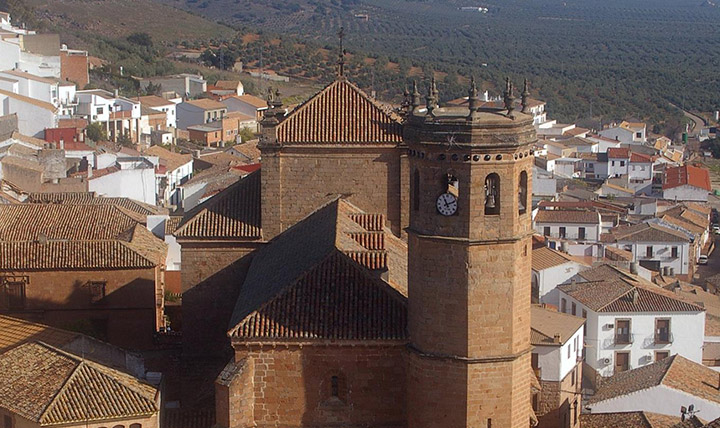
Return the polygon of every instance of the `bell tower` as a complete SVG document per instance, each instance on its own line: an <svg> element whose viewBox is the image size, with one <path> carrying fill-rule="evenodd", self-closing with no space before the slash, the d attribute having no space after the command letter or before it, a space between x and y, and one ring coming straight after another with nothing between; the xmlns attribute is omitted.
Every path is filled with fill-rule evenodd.
<svg viewBox="0 0 720 428"><path fill-rule="evenodd" d="M532 115L514 111L513 85L507 79L503 108L480 108L474 80L471 85L467 107L440 107L434 80L430 85L425 105L421 105L419 92L414 86L408 106L404 135L409 151L410 195L408 318L410 335L408 377L408 428L527 428L530 422L530 343L531 183L533 160L532 146L536 139ZM527 95L525 90L522 104L525 111Z"/></svg>

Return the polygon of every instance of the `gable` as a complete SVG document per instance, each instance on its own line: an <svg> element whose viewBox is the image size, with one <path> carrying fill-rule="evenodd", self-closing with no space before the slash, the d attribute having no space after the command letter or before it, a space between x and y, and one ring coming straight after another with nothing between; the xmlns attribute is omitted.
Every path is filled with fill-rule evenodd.
<svg viewBox="0 0 720 428"><path fill-rule="evenodd" d="M402 126L394 116L354 85L342 78L335 81L290 113L276 128L277 141L281 144L396 144L402 142Z"/></svg>

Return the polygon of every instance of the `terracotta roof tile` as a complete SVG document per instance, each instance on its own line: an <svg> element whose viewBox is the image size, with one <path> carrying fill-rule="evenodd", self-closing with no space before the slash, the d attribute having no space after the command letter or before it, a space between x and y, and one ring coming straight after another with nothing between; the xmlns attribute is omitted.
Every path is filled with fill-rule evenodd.
<svg viewBox="0 0 720 428"><path fill-rule="evenodd" d="M77 338L81 336L80 333L63 330L41 324L31 322L24 320L3 315L0 315L0 354L19 345L33 341L41 341L56 347L62 347Z"/></svg>
<svg viewBox="0 0 720 428"><path fill-rule="evenodd" d="M603 239L609 242L690 242L690 237L681 232L657 224L647 223L640 224L624 227L618 227L614 229L608 234L604 235Z"/></svg>
<svg viewBox="0 0 720 428"><path fill-rule="evenodd" d="M560 346L568 341L585 323L585 319L534 305L531 308L531 344L536 345L541 345ZM556 334L561 338L559 343L555 342L554 338Z"/></svg>
<svg viewBox="0 0 720 428"><path fill-rule="evenodd" d="M609 265L604 264L597 267L580 272L576 275L574 283L560 284L558 288L592 310L598 312L698 312L703 310L701 307L637 276L622 271Z"/></svg>
<svg viewBox="0 0 720 428"><path fill-rule="evenodd" d="M532 250L532 269L536 271L543 270L571 262L578 262L564 253L545 247Z"/></svg>
<svg viewBox="0 0 720 428"><path fill-rule="evenodd" d="M685 165L683 166L666 168L663 184L663 189L666 190L684 185L688 185L704 189L710 191L711 189L709 171L705 168L698 167L690 165Z"/></svg>
<svg viewBox="0 0 720 428"><path fill-rule="evenodd" d="M22 345L0 355L0 405L25 418L42 425L67 424L90 421L101 421L126 417L150 416L159 411L156 401L157 390L153 387L143 383L131 376L98 364L83 360L76 356L40 342L35 342Z"/></svg>
<svg viewBox="0 0 720 428"><path fill-rule="evenodd" d="M174 103L168 100L158 96L154 95L147 96L143 96L134 98L134 100L140 102L142 106L153 107L164 107L169 105L173 105Z"/></svg>
<svg viewBox="0 0 720 428"><path fill-rule="evenodd" d="M630 162L635 163L653 163L654 160L652 156L644 154L632 152L630 156Z"/></svg>
<svg viewBox="0 0 720 428"><path fill-rule="evenodd" d="M407 255L407 246L383 226L383 216L364 213L346 201L336 198L278 236L257 252L241 290L230 326L229 334L239 339L260 338L370 340L406 339L406 283L392 279L406 276L406 266L400 258ZM382 280L377 272L388 271L388 281Z"/></svg>
<svg viewBox="0 0 720 428"><path fill-rule="evenodd" d="M277 141L281 144L395 144L402 142L402 128L400 122L389 112L354 85L343 79L338 79L291 112L276 128Z"/></svg>
<svg viewBox="0 0 720 428"><path fill-rule="evenodd" d="M240 100L246 103L251 105L257 109L267 109L268 107L267 101L261 98L248 94L243 94L245 95L237 96L238 95L231 97Z"/></svg>
<svg viewBox="0 0 720 428"><path fill-rule="evenodd" d="M142 216L167 214L167 210L163 208L148 204L124 197L100 197L90 192L69 192L67 193L29 193L25 203L50 204L81 205L112 205L132 212Z"/></svg>
<svg viewBox="0 0 720 428"><path fill-rule="evenodd" d="M621 159L628 159L630 156L630 149L626 147L622 147L616 148L612 147L607 149L607 154L608 158Z"/></svg>
<svg viewBox="0 0 720 428"><path fill-rule="evenodd" d="M260 178L261 170L248 175L188 212L175 232L175 236L179 238L198 239L260 239L262 235L260 217Z"/></svg>
<svg viewBox="0 0 720 428"><path fill-rule="evenodd" d="M720 395L717 390L718 378L718 373L706 366L696 363L677 354L654 363L628 371L618 373L607 379L599 386L594 395L588 402L592 404L625 395L642 390L661 385L716 403L720 403Z"/></svg>
<svg viewBox="0 0 720 428"><path fill-rule="evenodd" d="M165 162L168 170L172 171L192 161L194 157L190 154L183 154L175 152L172 152L162 147L155 145L145 150L145 155L156 156Z"/></svg>
<svg viewBox="0 0 720 428"><path fill-rule="evenodd" d="M534 219L534 223L570 223L593 224L600 224L600 217L598 212L574 210L539 210Z"/></svg>
<svg viewBox="0 0 720 428"><path fill-rule="evenodd" d="M580 425L584 428L685 428L702 428L704 424L696 418L692 418L683 422L679 416L673 416L641 411L634 411L630 412L622 412L602 413L582 414L580 417Z"/></svg>
<svg viewBox="0 0 720 428"><path fill-rule="evenodd" d="M214 100L208 99L199 99L195 100L189 100L184 102L204 110L215 110L228 109L224 104Z"/></svg>

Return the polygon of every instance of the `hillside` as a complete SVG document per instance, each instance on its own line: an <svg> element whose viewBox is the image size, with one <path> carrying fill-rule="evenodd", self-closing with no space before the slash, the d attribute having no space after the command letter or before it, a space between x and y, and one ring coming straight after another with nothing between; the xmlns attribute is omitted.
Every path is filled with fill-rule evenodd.
<svg viewBox="0 0 720 428"><path fill-rule="evenodd" d="M155 42L166 43L184 40L207 40L213 38L227 38L233 35L234 31L228 27L176 8L149 0L121 0L117 1L99 0L24 0L25 4L33 9L37 21L46 29L56 31L67 37L77 37L94 35L113 39L124 37L137 32L145 32L151 34ZM90 44L86 40L83 44Z"/></svg>
<svg viewBox="0 0 720 428"><path fill-rule="evenodd" d="M383 65L388 61L401 64L397 72L405 83L413 67L446 73L449 77L439 88L446 99L461 95L466 90L456 83L471 74L481 77L491 90L508 73L518 81L528 76L539 96L548 100L552 112L564 121L591 117L609 119L626 116L659 120L678 116L667 105L667 100L692 110L707 111L717 108L716 94L720 86L715 69L720 50L717 23L720 19L720 9L705 2L690 0L613 0L601 2L590 0L490 0L484 1L330 0L161 0L166 3L236 26L313 41L322 47L336 45L336 31L345 26L348 50L378 58ZM398 84L398 80L379 70L372 81L362 82L390 96L391 88L384 83ZM461 11L459 6L487 6L488 13ZM260 49L255 46L255 55L242 60L257 61Z"/></svg>

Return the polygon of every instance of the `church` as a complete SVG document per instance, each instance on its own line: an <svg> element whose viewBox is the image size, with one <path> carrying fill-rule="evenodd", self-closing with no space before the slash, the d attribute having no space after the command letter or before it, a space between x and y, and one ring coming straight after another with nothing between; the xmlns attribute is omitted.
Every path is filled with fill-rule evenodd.
<svg viewBox="0 0 720 428"><path fill-rule="evenodd" d="M263 167L187 214L175 232L189 274L183 277L183 320L186 351L219 349L230 343L232 350L215 382L216 425L226 428L263 427L307 427L518 428L535 424L530 392L537 381L530 368L531 182L535 136L531 114L514 109L512 83L506 81L505 108L481 108L473 81L466 106L440 107L434 81L423 100L415 86L407 95L401 113L389 111L345 78L341 64L337 78L310 99L286 114L277 95L270 92L259 145Z"/></svg>

